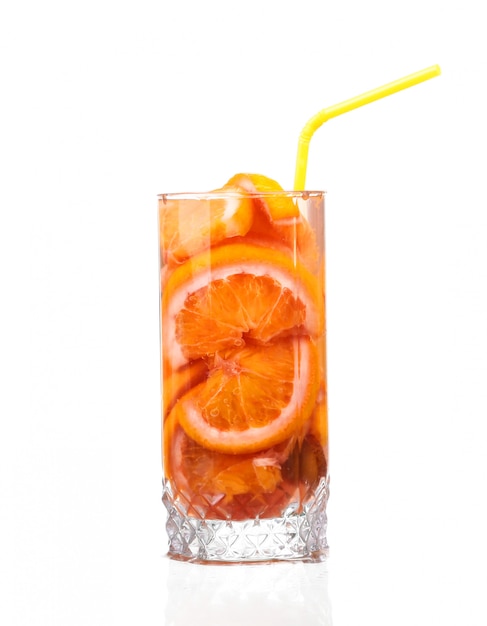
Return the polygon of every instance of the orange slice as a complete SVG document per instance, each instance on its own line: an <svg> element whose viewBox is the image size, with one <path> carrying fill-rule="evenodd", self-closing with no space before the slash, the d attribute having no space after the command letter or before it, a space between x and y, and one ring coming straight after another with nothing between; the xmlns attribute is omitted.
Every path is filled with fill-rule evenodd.
<svg viewBox="0 0 487 626"><path fill-rule="evenodd" d="M258 199L254 199L256 209L249 234L255 236L270 236L283 243L292 251L296 250L302 261L313 271L317 270L319 259L319 253L315 233L307 220L300 212L295 200L274 180L259 174L237 174L230 179L224 187L230 189L239 188L250 194L263 194Z"/></svg>
<svg viewBox="0 0 487 626"><path fill-rule="evenodd" d="M316 437L311 434L307 434L303 441L297 442L288 458L282 467L282 477L293 484L301 483L301 489L303 497L309 489L315 489L322 478L325 478L327 474L327 463L325 450Z"/></svg>
<svg viewBox="0 0 487 626"><path fill-rule="evenodd" d="M172 414L167 423L164 452L165 477L170 479L175 491L192 511L206 519L247 519L257 517L270 517L279 516L288 503L296 499L298 488L296 484L283 481L282 468L294 444L293 439L256 454L223 454L205 449L187 436Z"/></svg>
<svg viewBox="0 0 487 626"><path fill-rule="evenodd" d="M265 342L290 332L319 336L324 330L324 311L323 296L316 278L303 266L281 251L252 244L234 243L217 247L189 260L175 269L165 284L162 299L162 328L164 344L172 367L177 368L194 359L211 355L220 350L239 347L250 341Z"/></svg>
<svg viewBox="0 0 487 626"><path fill-rule="evenodd" d="M162 389L162 404L163 418L166 416L178 398L196 385L204 380L208 372L206 363L200 359L189 364L173 372L168 363L163 363L163 369L164 371Z"/></svg>
<svg viewBox="0 0 487 626"><path fill-rule="evenodd" d="M228 187L223 190L217 190L210 194L177 198L169 196L163 196L159 201L159 226L161 253L164 263L180 262L203 250L219 243L224 239L247 233L251 225L253 217L253 206L251 200L235 188ZM223 192L221 197L217 197L219 192Z"/></svg>
<svg viewBox="0 0 487 626"><path fill-rule="evenodd" d="M198 385L182 397L173 408L174 416L189 437L207 449L229 454L251 453L264 450L282 442L298 431L310 416L316 399L318 385L317 374L317 352L312 342L304 337L296 337L263 346L254 345L238 349L224 351L215 356L206 382Z"/></svg>
<svg viewBox="0 0 487 626"><path fill-rule="evenodd" d="M228 187L233 188L239 188L251 194L262 193L269 193L268 197L262 197L261 202L261 206L268 216L273 221L283 220L300 217L299 209L293 201L292 197L286 194L280 184L275 180L259 174L235 174L226 184L224 188Z"/></svg>
<svg viewBox="0 0 487 626"><path fill-rule="evenodd" d="M317 396L316 407L310 420L309 433L314 436L326 452L328 446L328 420L327 399L326 392L323 392L322 386L321 384Z"/></svg>
<svg viewBox="0 0 487 626"><path fill-rule="evenodd" d="M256 455L236 455L215 453L202 447L186 435L181 427L175 429L174 434L167 448L169 470L167 475L174 478L180 489L189 493L200 494L209 497L220 495L228 499L234 496L251 492L256 493L271 493L281 481L280 456L275 448Z"/></svg>

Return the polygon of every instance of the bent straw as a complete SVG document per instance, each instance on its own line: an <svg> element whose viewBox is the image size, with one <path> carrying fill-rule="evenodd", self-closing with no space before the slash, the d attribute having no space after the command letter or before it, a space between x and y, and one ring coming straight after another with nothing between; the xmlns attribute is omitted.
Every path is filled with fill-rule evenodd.
<svg viewBox="0 0 487 626"><path fill-rule="evenodd" d="M304 127L299 137L295 175L294 190L305 190L306 171L307 167L309 143L315 131L327 120L382 98L440 75L441 71L439 65L435 65L412 74L372 90L350 99L324 109L311 118Z"/></svg>

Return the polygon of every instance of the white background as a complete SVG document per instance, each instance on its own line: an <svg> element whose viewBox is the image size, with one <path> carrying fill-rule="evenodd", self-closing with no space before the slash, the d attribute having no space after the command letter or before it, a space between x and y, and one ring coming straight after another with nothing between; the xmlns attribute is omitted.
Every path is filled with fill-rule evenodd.
<svg viewBox="0 0 487 626"><path fill-rule="evenodd" d="M293 0L63 1L4 0L0 11L0 622L6 626L246 624L486 625L486 562L487 272L485 27L480 1ZM332 488L329 510L330 561L324 566L208 568L170 562L165 556L164 513L160 498L159 357L156 194L165 191L198 191L218 187L237 171L257 171L292 186L297 135L308 118L322 108L438 62L443 76L328 122L311 141L307 187L327 190L328 352Z"/></svg>

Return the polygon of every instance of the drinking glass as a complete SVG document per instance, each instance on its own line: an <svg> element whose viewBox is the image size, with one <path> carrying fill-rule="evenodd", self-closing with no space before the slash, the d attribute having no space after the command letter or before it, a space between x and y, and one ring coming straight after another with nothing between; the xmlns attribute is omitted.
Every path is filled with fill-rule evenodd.
<svg viewBox="0 0 487 626"><path fill-rule="evenodd" d="M324 191L242 193L226 189L210 193L162 194L159 198L161 380L163 483L163 502L166 508L170 558L200 562L252 562L282 560L321 561L328 552L326 509L329 491L325 316Z"/></svg>

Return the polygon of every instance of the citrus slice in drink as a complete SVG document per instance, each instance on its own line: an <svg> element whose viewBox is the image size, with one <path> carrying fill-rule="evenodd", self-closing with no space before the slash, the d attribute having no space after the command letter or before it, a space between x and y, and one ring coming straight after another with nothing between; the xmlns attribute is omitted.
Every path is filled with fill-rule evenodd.
<svg viewBox="0 0 487 626"><path fill-rule="evenodd" d="M312 341L305 337L292 337L264 345L251 345L219 352L211 361L207 380L193 388L178 401L171 412L188 436L206 449L228 454L242 454L258 452L276 445L299 432L312 413L318 389L317 364L317 351Z"/></svg>
<svg viewBox="0 0 487 626"><path fill-rule="evenodd" d="M300 212L297 202L290 193L284 191L277 181L259 174L240 173L232 177L223 188L239 188L253 196L255 208L252 225L249 231L250 236L272 237L283 243L294 253L295 249L304 264L313 271L317 270L319 255L315 233L306 218Z"/></svg>
<svg viewBox="0 0 487 626"><path fill-rule="evenodd" d="M256 516L267 517L278 515L297 494L297 485L283 481L282 468L294 444L292 440L253 455L245 454L227 454L215 452L204 448L187 436L172 414L166 423L166 433L164 451L165 476L170 480L175 490L196 514L207 519L248 519Z"/></svg>
<svg viewBox="0 0 487 626"><path fill-rule="evenodd" d="M319 281L300 263L295 261L287 254L279 250L247 243L233 243L219 246L205 252L176 267L165 284L162 297L162 333L171 367L175 369L194 359L211 356L219 351L243 346L248 342L264 343L291 333L320 336L324 328L324 314L323 295L319 287Z"/></svg>
<svg viewBox="0 0 487 626"><path fill-rule="evenodd" d="M326 477L327 473L327 466L326 451L314 435L308 433L303 440L296 443L288 458L282 466L282 478L292 484L300 485L301 497L305 500L307 491L315 489L320 481Z"/></svg>
<svg viewBox="0 0 487 626"><path fill-rule="evenodd" d="M203 360L199 359L189 363L183 367L173 371L167 362L163 364L162 399L162 414L164 419L178 398L206 378L207 372L207 365Z"/></svg>
<svg viewBox="0 0 487 626"><path fill-rule="evenodd" d="M224 239L246 234L251 226L253 218L253 206L251 200L238 188L234 188L230 186L201 196L178 194L174 197L170 195L161 197L159 201L159 228L161 251L161 256L165 263L179 263L203 250L219 243Z"/></svg>
<svg viewBox="0 0 487 626"><path fill-rule="evenodd" d="M277 449L271 449L257 455L237 455L216 453L203 447L187 436L181 427L175 427L173 435L166 448L167 460L167 475L175 480L176 484L183 490L191 493L202 494L210 498L215 496L230 497L251 492L256 493L271 493L281 481L280 458Z"/></svg>
<svg viewBox="0 0 487 626"><path fill-rule="evenodd" d="M280 184L276 181L268 177L258 174L241 174L234 175L227 183L224 188L230 187L239 188L251 194L270 194L266 197L265 195L260 198L260 205L272 221L286 220L292 218L300 218L300 213L299 209L293 201L292 197L286 194Z"/></svg>

